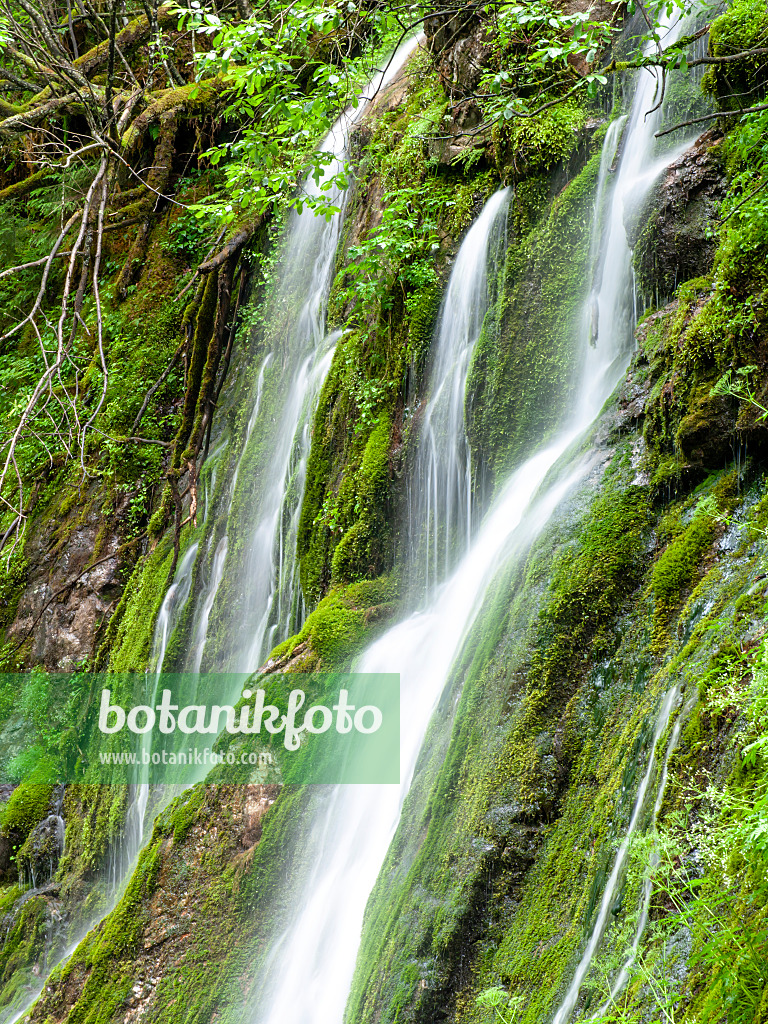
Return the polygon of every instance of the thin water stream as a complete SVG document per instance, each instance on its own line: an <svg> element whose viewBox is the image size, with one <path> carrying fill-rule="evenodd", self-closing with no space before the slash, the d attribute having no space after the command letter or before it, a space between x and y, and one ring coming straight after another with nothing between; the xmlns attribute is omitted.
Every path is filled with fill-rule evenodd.
<svg viewBox="0 0 768 1024"><path fill-rule="evenodd" d="M428 595L444 579L459 557L469 550L473 529L473 485L470 449L465 430L464 409L467 378L475 346L480 336L485 316L493 298L499 262L506 247L506 221L511 189L503 189L492 196L469 231L458 253L442 306L435 341L435 353L430 376L430 396L421 417L418 452L409 488L409 530L413 587L424 586Z"/></svg>
<svg viewBox="0 0 768 1024"><path fill-rule="evenodd" d="M339 211L329 218L315 215L311 207L291 213L266 312L267 339L271 347L260 371L245 440L223 508L225 520L221 534L227 536L232 528L238 530L239 544L228 543L226 552L212 572L206 588L196 596L198 631L188 668L247 673L257 668L274 645L300 629L303 614L296 562L296 536L310 444L312 416L341 332L326 334L326 308L332 282L338 245L347 210L348 191L332 181L347 161L352 129L364 115L373 97L398 75L419 42L413 38L404 43L361 92L365 100L341 114L320 148L330 158L320 181L308 180L303 189L314 197L321 196ZM257 428L264 391L268 386L272 393L261 432ZM214 621L218 635L227 639L209 654L209 627ZM221 581L226 575L237 582L220 601ZM249 513L232 521L234 497ZM250 445L260 446L254 458L247 459Z"/></svg>
<svg viewBox="0 0 768 1024"><path fill-rule="evenodd" d="M395 626L369 648L356 667L365 672L400 672L402 698L400 787L340 787L325 810L313 872L302 894L291 894L298 911L273 951L270 963L284 966L266 993L260 992L252 1017L257 1024L342 1024L360 939L365 907L395 831L431 717L448 679L455 659L477 615L489 583L511 550L523 550L585 470L584 458L574 456L543 489L549 472L590 426L624 374L633 346L634 317L631 257L624 221L628 212L642 200L658 174L677 154L653 160L653 137L659 114L645 115L655 105L656 75L641 71L624 133L624 143L616 173L609 175L621 128L608 131L600 176L606 199L598 195L592 231L598 258L594 329L583 330L582 361L576 406L567 412L558 437L526 461L511 477L470 542L465 555L442 585L435 587L426 608ZM441 330L434 364L439 375L443 359L450 369L437 381L425 421L423 479L427 523L449 524L457 513L456 474L463 431L463 395L448 402L447 429L433 430L430 412L463 376L452 371L458 359L447 343L453 332ZM568 1021L593 954L600 942L629 839L640 818L656 764L656 748L678 698L675 689L664 696L655 725L652 752L590 942L552 1024ZM487 244L479 245L479 233L470 232L457 258L448 293L454 297L453 319L474 326L463 333L464 343L477 328L477 311L488 294L482 288L466 287L467 258L487 264ZM504 200L496 195L479 219L486 229ZM447 485L436 486L438 467L451 467ZM473 281L481 280L486 267L473 269Z"/></svg>
<svg viewBox="0 0 768 1024"><path fill-rule="evenodd" d="M311 417L340 334L326 335L325 316L338 244L347 206L348 190L327 182L345 168L352 128L361 120L379 93L398 76L421 39L417 35L406 40L362 89L358 103L342 113L319 148L331 157L320 180L304 182L305 192L323 195L339 211L328 219L315 215L311 207L291 214L282 247L279 283L270 299L273 314L282 325L258 372L243 444L230 480L225 483L224 519L205 586L193 593L195 563L200 547L196 541L184 553L158 615L153 638L151 688L156 691L170 641L190 598L194 601L192 643L181 668L250 672L257 668L266 649L296 630L302 613L295 562L296 531L309 451ZM111 911L146 837L151 788L144 782L137 783L129 806L121 842L112 850L107 873L108 898L101 919ZM237 606L237 617L225 624L233 642L225 659L206 664L207 635L225 573L236 574L241 581L243 601ZM240 545L237 564L230 564L229 521L239 487L254 510L244 552ZM250 463L245 474L247 452L263 413L263 397L271 375L280 395L267 412L272 428L271 443L265 444L266 458ZM218 465L214 467L204 498L204 517L207 521ZM20 1020L39 996L38 988L12 1020ZM66 962L86 932L86 928L62 958ZM224 450L222 445L208 457L214 462ZM153 816L165 801L151 802Z"/></svg>

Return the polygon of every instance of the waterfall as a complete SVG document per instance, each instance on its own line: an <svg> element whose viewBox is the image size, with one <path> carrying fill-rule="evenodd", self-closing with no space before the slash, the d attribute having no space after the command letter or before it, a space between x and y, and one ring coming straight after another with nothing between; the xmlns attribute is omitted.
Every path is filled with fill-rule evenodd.
<svg viewBox="0 0 768 1024"><path fill-rule="evenodd" d="M229 574L239 576L246 601L228 628L239 643L221 668L250 671L257 668L265 640L270 644L289 635L299 600L295 568L295 534L309 448L312 411L330 365L339 332L325 336L325 312L347 200L347 190L323 186L344 167L352 128L363 117L377 93L398 75L420 40L418 36L405 41L361 91L360 102L340 115L320 149L332 157L319 184L311 180L304 184L305 192L323 195L340 210L328 220L309 209L291 214L281 256L281 281L271 302L273 313L283 310L282 327L259 368L242 446L219 504L224 520L208 525L217 537L208 582L195 593L195 565L200 547L197 540L184 552L155 624L151 661L153 668L148 684L155 691L171 639L191 596L194 601L192 643L182 666L194 671L204 663L208 629L222 582ZM135 786L121 842L113 849L106 879L110 893L100 916L101 920L113 909L126 874L131 868L146 836L150 786L141 782ZM244 503L255 507L245 553L229 541L229 519L242 487ZM261 419L274 420L271 445L267 444L267 458L249 462L249 447ZM270 385L284 398L278 409L265 410L263 400ZM208 521L210 498L216 492L216 465L204 494L204 520ZM21 1020L41 992L37 985L11 1022ZM60 959L65 964L89 929L84 926ZM222 456L223 444L209 455L208 465ZM235 546L243 565L229 565Z"/></svg>
<svg viewBox="0 0 768 1024"><path fill-rule="evenodd" d="M324 807L318 847L313 853L314 868L302 894L291 894L298 911L271 954L270 966L286 965L260 1000L254 1019L259 1024L342 1024L362 929L365 907L395 831L431 716L444 689L454 661L478 613L487 587L501 564L512 552L525 550L559 502L586 472L586 460L573 455L549 484L542 487L552 468L588 429L625 373L635 339L631 255L623 220L634 204L640 203L659 174L676 153L653 160L653 136L660 114L645 115L654 105L658 85L655 73L641 70L624 135L623 150L611 186L608 181L621 127L608 131L604 145L601 177L605 195L598 195L592 230L600 257L594 299L597 322L584 336L577 400L555 440L520 466L499 494L456 568L431 596L427 608L396 625L370 647L356 667L363 672L400 672L402 698L400 787L339 787ZM636 799L629 830L613 868L618 879L629 838L637 826L656 765L656 749L677 701L676 689L663 697L655 726L651 756ZM579 987L602 935L610 905L609 882L590 944L555 1018L555 1024L566 1024L578 996ZM479 299L476 288L456 288L454 318L469 324L478 322L469 305ZM455 433L442 451L460 450L464 418L453 415L448 421ZM478 244L481 235L470 232L465 241L485 267L486 249ZM424 489L437 472L427 456L422 463ZM444 522L441 505L433 505L435 523ZM446 371L445 379L453 385L459 376ZM432 442L427 432L426 453ZM440 401L439 387L432 401Z"/></svg>
<svg viewBox="0 0 768 1024"><path fill-rule="evenodd" d="M291 213L275 274L276 284L267 302L266 337L271 347L261 368L243 447L223 507L223 537L234 527L240 537L245 533L245 545L227 544L212 570L205 590L197 596L196 629L189 667L252 672L276 643L297 631L301 624L301 605L295 558L297 528L311 438L311 419L340 334L327 335L325 321L337 250L346 212L349 191L331 180L345 169L352 128L361 120L372 98L397 76L419 41L414 37L405 42L363 90L361 103L346 110L335 123L319 149L329 158L319 182L308 178L303 187L307 196L321 197L338 211L328 218L316 215L311 207ZM269 387L279 395L266 409L262 436L255 438L264 389ZM209 624L214 618L225 643L209 654L207 649ZM227 578L230 584L226 599L217 606L221 584Z"/></svg>
<svg viewBox="0 0 768 1024"><path fill-rule="evenodd" d="M503 247L510 190L503 189L492 196L468 233L459 251L449 280L438 323L430 382L431 394L420 420L419 445L409 497L409 527L412 565L422 561L424 582L428 593L447 575L459 555L469 550L472 532L472 496L473 484L470 452L464 424L464 406L467 378L474 348L479 338L490 302L497 257ZM422 579L417 567L417 584Z"/></svg>

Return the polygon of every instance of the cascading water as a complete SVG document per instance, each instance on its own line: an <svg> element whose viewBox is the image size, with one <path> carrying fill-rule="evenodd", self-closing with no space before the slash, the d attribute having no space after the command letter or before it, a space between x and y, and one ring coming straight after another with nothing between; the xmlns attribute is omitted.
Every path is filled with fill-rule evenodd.
<svg viewBox="0 0 768 1024"><path fill-rule="evenodd" d="M295 535L309 449L311 416L319 391L329 369L338 333L325 336L325 312L338 242L345 213L347 190L324 188L329 178L344 169L351 129L361 119L379 91L397 76L421 39L413 37L405 41L362 91L359 104L343 113L320 148L332 157L320 182L305 182L306 192L323 193L326 200L340 210L328 220L315 215L311 209L292 215L281 259L281 282L272 300L273 308L287 310L283 334L264 358L257 379L243 445L221 503L224 521L214 552L209 580L198 594L192 594L198 543L191 544L181 559L158 616L153 640L151 688L156 689L170 640L191 595L194 599L192 643L183 667L197 671L203 663L209 623L223 579L228 572L240 575L247 599L240 611L240 621L229 623L230 635L245 641L228 654L227 665L217 662L209 667L251 671L257 668L266 637L272 643L288 634L298 604L295 565ZM121 885L142 846L146 831L150 786L139 782L127 813L122 842L113 848L107 878L109 896L102 917L113 908ZM228 520L239 488L245 484L255 504L255 526L252 530L242 569L228 566ZM244 474L248 447L262 413L262 401L270 373L284 398L276 413L273 405L265 414L274 421L274 444L265 446L270 457L261 465L250 465ZM204 496L204 519L208 520L210 495L216 490L215 468ZM20 1020L40 993L37 987L12 1021ZM62 955L65 962L77 947L82 933ZM220 445L208 460L220 457L224 447Z"/></svg>
<svg viewBox="0 0 768 1024"><path fill-rule="evenodd" d="M338 788L324 810L319 848L313 852L315 863L301 900L293 900L302 908L274 948L270 962L291 964L260 999L257 1024L341 1024L353 973L366 904L396 828L428 725L457 655L477 615L486 590L499 565L514 549L523 550L584 471L584 462L578 460L540 494L541 486L552 467L590 426L626 370L633 343L634 314L630 249L623 220L631 203L640 203L660 171L676 154L652 161L652 145L658 115L645 115L653 107L657 84L655 76L641 71L625 133L623 152L607 200L606 221L599 214L603 199L599 195L593 231L599 236L600 261L594 330L585 331L578 403L554 442L525 462L505 485L456 570L434 594L427 609L392 628L367 651L357 667L364 672L400 672L404 704L401 725L401 786ZM656 747L676 704L676 689L664 696L656 722L651 756L636 800L624 849L638 822L654 772ZM610 904L608 884L589 948L555 1017L555 1024L564 1024L572 1012L582 980L601 937ZM603 156L602 186L606 185L620 129L608 133ZM454 444L464 429L463 420L453 420ZM618 879L623 857L620 853L613 869ZM465 303L478 298L467 290L462 294ZM436 507L436 522L444 518Z"/></svg>
<svg viewBox="0 0 768 1024"><path fill-rule="evenodd" d="M599 317L598 296L600 287L599 282L599 272L603 269L599 259L600 255L601 232L603 221L603 206L605 197L607 177L616 158L618 148L627 119L625 115L614 120L609 124L601 153L591 229L589 265L593 273L593 281L588 303L587 314L590 344L596 344L599 325Z"/></svg>
<svg viewBox="0 0 768 1024"><path fill-rule="evenodd" d="M640 915L627 959L613 982L607 999L589 1020L596 1020L603 1017L630 980L637 953L648 923L652 888L652 880L645 877L642 890ZM682 723L690 706L686 706L676 720L670 735L651 818L651 826L655 826L663 801L666 789L669 761L677 746L680 736ZM655 758L655 748L651 754L646 775L652 770ZM656 868L659 858L655 852L651 859L651 866ZM638 807L638 814L642 808Z"/></svg>
<svg viewBox="0 0 768 1024"><path fill-rule="evenodd" d="M611 873L606 883L597 918L585 950L580 960L573 978L555 1014L552 1024L565 1024L570 1018L579 996L581 986L604 934L626 860L630 841L642 819L647 793L656 768L656 752L659 741L667 726L677 703L679 692L678 687L673 687L664 695L656 720L648 764L638 790L627 830L616 855Z"/></svg>
<svg viewBox="0 0 768 1024"><path fill-rule="evenodd" d="M327 182L344 169L352 126L361 118L369 103L362 102L339 117L320 149L332 157L320 182L308 180L304 190L324 198L339 211L328 219L315 215L311 207L292 215L280 260L281 282L271 301L271 311L299 309L282 321L284 332L261 363L243 445L220 503L225 520L214 551L208 579L196 598L192 621L192 642L182 664L195 674L203 667L209 624L225 573L241 573L243 601L239 609L240 622L230 622L228 629L236 641L227 663L205 666L239 672L253 672L265 651L297 629L298 588L295 561L296 537L310 445L310 419L341 332L325 335L325 313L335 257L347 200L347 191ZM152 657L155 670L153 693L159 699L158 686L169 642L192 591L194 569L199 545L195 542L185 553L161 608L155 628ZM259 421L269 373L279 384L283 398L264 465L249 465L247 479L241 480L249 443ZM239 483L257 503L255 522L241 568L233 568L226 563L230 551L228 525ZM127 813L124 843L115 856L114 879L120 880L142 846L149 795L147 783L141 781ZM372 97L398 74L419 41L415 37L402 45L383 69L367 85L362 96ZM208 538L217 535L216 523ZM272 406L265 415L276 416Z"/></svg>
<svg viewBox="0 0 768 1024"><path fill-rule="evenodd" d="M510 190L504 189L493 195L467 234L456 259L440 314L430 386L431 394L421 418L418 452L409 493L409 527L412 567L422 563L427 593L443 580L458 557L469 549L472 532L472 471L469 445L464 426L464 406L467 378L474 348L481 332L485 315L490 305L496 269L495 258L503 247ZM417 583L422 582L422 574L417 572Z"/></svg>
<svg viewBox="0 0 768 1024"><path fill-rule="evenodd" d="M325 318L337 249L349 193L331 180L343 170L348 153L351 130L369 107L365 101L342 113L320 148L329 158L319 183L310 178L303 187L312 197L321 197L338 211L329 218L317 216L311 208L292 213L275 276L279 283L270 296L266 320L272 327L272 347L261 369L243 450L236 466L228 501L223 504L226 536L237 488L240 507L248 507L248 519L235 524L239 534L247 530L245 549L238 545L237 564L232 564L231 544L210 580L199 605L192 668L224 669L236 672L254 671L274 644L297 630L301 624L301 606L295 561L296 531L309 451L311 418L340 334L326 335ZM419 41L415 37L403 44L363 91L363 98L371 99L399 73ZM278 401L266 411L272 422L264 425L260 452L243 473L248 443L253 443L264 384L279 390ZM209 656L205 649L208 624L216 618L219 633L230 641ZM232 589L218 607L221 580L227 576L238 579L237 601L231 602Z"/></svg>
<svg viewBox="0 0 768 1024"><path fill-rule="evenodd" d="M391 672L395 663L401 668L401 690L408 700L400 723L400 786L347 786L337 788L327 810L320 847L314 854L315 865L293 924L279 942L271 960L302 966L302 984L298 987L293 972L284 971L256 1018L259 1024L341 1024L359 944L365 906L398 823L427 728L453 662L480 608L483 595L510 543L528 544L545 524L551 513L585 470L581 465L531 504L543 480L575 435L567 434L528 461L514 474L460 566L438 591L428 610L409 618L385 634L364 655L357 670L367 673ZM532 507L536 514L523 519Z"/></svg>

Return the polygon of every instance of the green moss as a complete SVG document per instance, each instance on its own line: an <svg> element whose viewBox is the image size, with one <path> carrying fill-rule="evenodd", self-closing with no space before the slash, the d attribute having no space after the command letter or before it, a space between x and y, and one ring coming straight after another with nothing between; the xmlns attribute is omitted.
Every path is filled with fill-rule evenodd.
<svg viewBox="0 0 768 1024"><path fill-rule="evenodd" d="M4 565L2 576L0 576L0 636L4 635L5 631L14 620L20 598L27 580L28 564L22 550L17 548ZM0 647L0 667L11 672L16 666L14 662L18 652L11 649L16 645L12 643L4 647Z"/></svg>
<svg viewBox="0 0 768 1024"><path fill-rule="evenodd" d="M709 52L716 57L729 57L752 49L764 47L768 44L768 11L762 0L738 0L712 22L709 37ZM702 83L705 90L730 105L731 109L739 109L742 102L741 97L747 91L754 91L756 84L764 81L764 58L759 53L738 60L709 66Z"/></svg>
<svg viewBox="0 0 768 1024"><path fill-rule="evenodd" d="M678 536L671 540L656 562L652 574L651 581L659 617L665 616L678 601L684 589L689 586L701 566L703 555L712 542L715 530L714 522L705 514L694 514L688 527Z"/></svg>
<svg viewBox="0 0 768 1024"><path fill-rule="evenodd" d="M582 106L574 102L566 102L554 106L533 118L515 118L510 121L501 120L494 126L493 137L497 165L504 179L528 177L548 171L555 165L566 162L580 142L580 133L586 121L586 113Z"/></svg>
<svg viewBox="0 0 768 1024"><path fill-rule="evenodd" d="M52 786L28 782L23 782L15 789L0 811L0 830L4 836L13 836L22 842L33 828L47 816L52 790Z"/></svg>
<svg viewBox="0 0 768 1024"><path fill-rule="evenodd" d="M109 894L104 891L105 886L93 885L93 877L103 867L112 845L117 843L124 827L125 812L129 802L128 786L115 783L106 785L100 780L94 784L80 784L67 787L63 812L66 824L65 848L60 864L60 874L66 881L66 887L75 894L84 878L90 879L88 907L84 914L86 918L105 904Z"/></svg>
<svg viewBox="0 0 768 1024"><path fill-rule="evenodd" d="M328 586L377 575L392 565L391 500L389 490L392 424L387 406L393 401L393 386L363 377L356 358L361 340L354 335L340 341L318 403L299 525L297 546L303 592L307 601L316 602Z"/></svg>
<svg viewBox="0 0 768 1024"><path fill-rule="evenodd" d="M105 639L102 657L109 655L109 669L116 673L146 670L150 654L155 621L164 597L173 553L167 540L157 546L154 551L140 560L132 574L116 611L111 620Z"/></svg>
<svg viewBox="0 0 768 1024"><path fill-rule="evenodd" d="M468 432L475 465L489 468L492 480L503 478L533 443L546 437L571 399L582 332L582 318L588 278L588 243L598 162L596 157L553 201L548 216L508 250L499 302L489 313L474 352L467 387L467 412ZM518 217L526 224L533 220L527 204Z"/></svg>
<svg viewBox="0 0 768 1024"><path fill-rule="evenodd" d="M395 576L381 576L376 579L363 581L344 587L335 587L321 601L307 619L299 634L286 640L272 651L269 658L281 662L292 657L301 644L307 649L295 670L305 672L320 666L325 670L348 667L351 661L371 640L373 630L380 627L395 612L399 587Z"/></svg>
<svg viewBox="0 0 768 1024"><path fill-rule="evenodd" d="M16 913L8 924L0 957L0 1007L12 1014L23 1007L31 990L35 988L36 979L45 963L47 954L55 955L56 949L50 947L50 930L53 922L46 898L34 895L30 898L15 901ZM18 889L12 889L11 894L18 894Z"/></svg>

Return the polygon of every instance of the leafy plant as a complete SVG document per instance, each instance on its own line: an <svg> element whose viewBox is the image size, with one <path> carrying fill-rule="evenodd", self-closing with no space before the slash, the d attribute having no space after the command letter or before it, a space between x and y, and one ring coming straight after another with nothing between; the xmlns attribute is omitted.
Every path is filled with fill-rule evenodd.
<svg viewBox="0 0 768 1024"><path fill-rule="evenodd" d="M754 365L739 368L735 372L729 369L718 381L711 390L711 396L729 396L749 403L762 412L758 420L763 421L768 417L768 409L757 400L754 387L750 380L751 376L758 371L758 367Z"/></svg>
<svg viewBox="0 0 768 1024"><path fill-rule="evenodd" d="M492 986L482 991L476 998L476 1005L483 1007L491 1007L502 1024L512 1024L517 1017L524 1002L523 997L511 995L503 988L499 986Z"/></svg>

